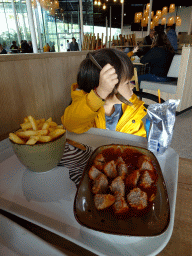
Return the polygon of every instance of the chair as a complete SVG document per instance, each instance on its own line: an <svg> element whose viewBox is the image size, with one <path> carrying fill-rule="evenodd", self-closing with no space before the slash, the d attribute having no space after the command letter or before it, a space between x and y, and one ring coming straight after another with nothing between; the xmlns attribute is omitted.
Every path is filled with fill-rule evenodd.
<svg viewBox="0 0 192 256"><path fill-rule="evenodd" d="M143 92L139 89L138 76L137 72L137 68L134 68L134 75L131 80L132 81L136 82L135 83L134 94L136 94L140 99L145 98L143 99L148 99L157 103L159 102L159 97L153 94L145 92ZM165 102L161 97L161 101L162 103ZM148 105L149 104L144 104L147 109Z"/></svg>
<svg viewBox="0 0 192 256"><path fill-rule="evenodd" d="M180 63L181 63L181 55L175 55L173 58L173 59L168 72L167 77L176 78L172 81L164 82L141 81L140 85L140 89L144 89L155 90L157 91L159 89L162 91L160 92L175 93L176 93L177 79L178 79Z"/></svg>
<svg viewBox="0 0 192 256"><path fill-rule="evenodd" d="M138 81L137 68L134 68L134 74L131 80L132 81L136 82L135 83L136 91L139 91L139 85Z"/></svg>
<svg viewBox="0 0 192 256"><path fill-rule="evenodd" d="M169 99L180 99L180 103L178 107L177 106L177 111L180 113L187 110L192 107L192 99L191 101L192 95L192 75L191 77L192 71L192 47L183 47L182 50L182 54L180 55L175 55L173 59L167 75L168 77L172 77L174 80L170 82L161 82L141 81L140 85L140 89L144 92L157 95L158 88L161 92L161 96L165 101ZM149 103L147 102L147 104L151 104Z"/></svg>

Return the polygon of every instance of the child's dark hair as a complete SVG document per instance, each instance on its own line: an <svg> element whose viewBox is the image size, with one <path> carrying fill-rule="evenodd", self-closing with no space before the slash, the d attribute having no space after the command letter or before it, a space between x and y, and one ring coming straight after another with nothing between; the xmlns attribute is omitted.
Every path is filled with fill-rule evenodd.
<svg viewBox="0 0 192 256"><path fill-rule="evenodd" d="M118 76L119 82L120 82L122 78L126 80L130 80L133 76L134 70L133 65L130 59L127 55L127 54L121 51L116 49L106 48L107 49L103 49L97 50L91 53L92 55L100 65L102 68L108 63L114 67ZM89 55L87 55L86 59L84 59L80 65L79 70L77 77L77 81L79 89L83 90L88 93L99 85L99 81L100 71L98 67L90 60Z"/></svg>

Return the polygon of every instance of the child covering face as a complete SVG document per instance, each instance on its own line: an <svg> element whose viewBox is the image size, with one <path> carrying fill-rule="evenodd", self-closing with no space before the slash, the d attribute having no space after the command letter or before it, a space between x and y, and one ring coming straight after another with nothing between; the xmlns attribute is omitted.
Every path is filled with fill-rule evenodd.
<svg viewBox="0 0 192 256"><path fill-rule="evenodd" d="M92 55L102 68L101 70L93 63L88 54L86 58L81 62L77 78L77 83L72 84L71 91L72 102L65 110L64 115L60 118L65 128L69 131L77 133L83 133L94 127L104 129L115 130L117 131L136 135L146 137L146 133L142 119L146 114L146 108L143 106L144 102L138 99L136 95L133 92L133 86L130 82L133 75L133 65L129 57L124 52L114 49L109 48L107 49L102 49L92 52ZM118 92L126 98L133 105L128 105L120 101L115 94L115 88L117 88Z"/></svg>

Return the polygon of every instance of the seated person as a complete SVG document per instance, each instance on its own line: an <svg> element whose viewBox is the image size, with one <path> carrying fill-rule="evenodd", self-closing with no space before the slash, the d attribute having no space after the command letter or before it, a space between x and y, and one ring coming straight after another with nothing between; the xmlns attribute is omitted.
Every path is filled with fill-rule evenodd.
<svg viewBox="0 0 192 256"><path fill-rule="evenodd" d="M177 47L178 49L177 42L177 35L175 31L175 24L172 26L167 26L166 31L168 39L170 42L175 52L177 52Z"/></svg>
<svg viewBox="0 0 192 256"><path fill-rule="evenodd" d="M12 53L17 53L18 51L18 46L16 45L16 41L12 41L12 44L10 48Z"/></svg>
<svg viewBox="0 0 192 256"><path fill-rule="evenodd" d="M64 126L68 131L78 133L78 134L86 132L92 127L113 130L136 135L146 137L146 133L142 119L146 114L146 108L143 106L144 102L138 99L136 95L133 92L133 86L130 82L133 75L133 65L130 59L124 52L116 49L108 48L95 51L91 53L102 68L102 71L95 65L89 57L89 55L83 60L80 66L77 78L77 83L72 84L71 92L72 102L65 110L64 115L60 118ZM114 87L117 87L119 92L135 106L127 105L118 100L114 92Z"/></svg>
<svg viewBox="0 0 192 256"><path fill-rule="evenodd" d="M173 79L167 77L167 74L173 58L174 54L174 50L169 41L165 33L164 32L158 34L154 37L152 45L150 50L140 59L140 63L144 64L148 63L150 71L150 73L149 74L145 74L138 77L138 81L139 83L144 80L150 81L163 82L168 81Z"/></svg>
<svg viewBox="0 0 192 256"><path fill-rule="evenodd" d="M2 44L0 44L0 54L7 54L7 51L3 48Z"/></svg>
<svg viewBox="0 0 192 256"><path fill-rule="evenodd" d="M144 56L150 49L151 48L150 45L152 45L152 42L155 35L155 31L156 30L152 29L150 30L150 34L144 38L143 45L143 47L138 49L137 53L135 54L139 57Z"/></svg>

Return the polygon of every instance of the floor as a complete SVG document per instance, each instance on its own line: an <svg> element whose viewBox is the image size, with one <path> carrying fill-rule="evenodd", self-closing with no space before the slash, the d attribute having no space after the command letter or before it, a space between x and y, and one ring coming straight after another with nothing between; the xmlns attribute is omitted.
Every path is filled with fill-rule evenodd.
<svg viewBox="0 0 192 256"><path fill-rule="evenodd" d="M176 118L171 146L179 155L179 156L183 158L192 159L192 109L189 110L177 116L176 117Z"/></svg>

